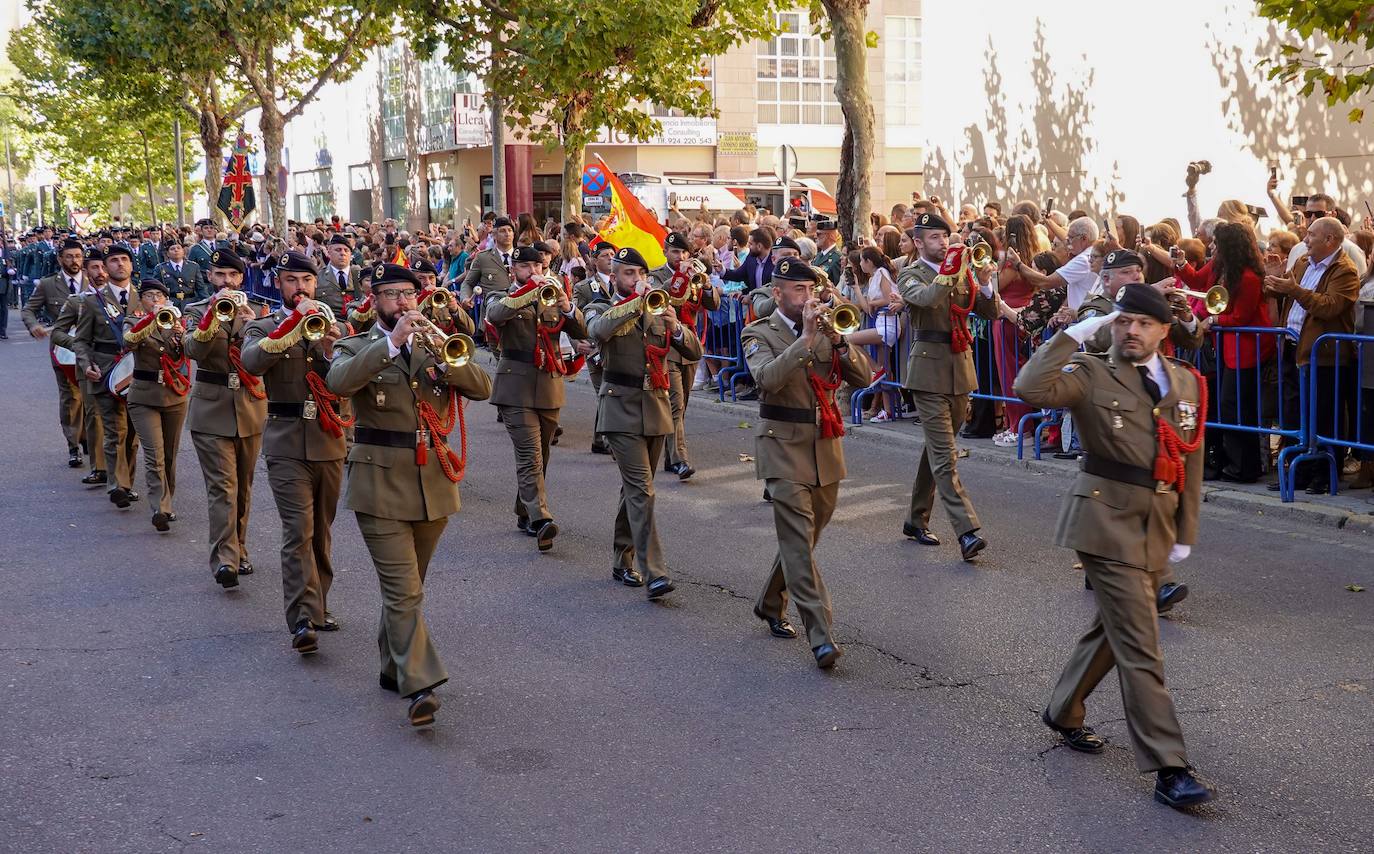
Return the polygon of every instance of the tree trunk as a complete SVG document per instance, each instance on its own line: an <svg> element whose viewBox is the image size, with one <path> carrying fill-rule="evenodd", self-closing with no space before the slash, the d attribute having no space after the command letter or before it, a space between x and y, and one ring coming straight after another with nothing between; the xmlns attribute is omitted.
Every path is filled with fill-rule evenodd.
<svg viewBox="0 0 1374 854"><path fill-rule="evenodd" d="M278 177L282 164L282 154L284 146L284 125L281 114L274 104L264 104L261 109L260 120L260 129L263 139L264 173L271 227L280 235L285 235L287 218L285 200L279 184Z"/></svg>
<svg viewBox="0 0 1374 854"><path fill-rule="evenodd" d="M561 215L564 222L570 221L580 213L582 193L581 184L586 158L585 143L585 110L578 106L565 109L562 125L562 136L564 152L564 163L562 177Z"/></svg>
<svg viewBox="0 0 1374 854"><path fill-rule="evenodd" d="M865 35L867 0L821 0L830 19L837 62L837 78L835 93L845 118L845 128L837 187L839 230L844 239L851 242L871 235L871 173L875 139L873 103L870 96L867 69L867 47Z"/></svg>
<svg viewBox="0 0 1374 854"><path fill-rule="evenodd" d="M400 226L413 235L424 230L429 221L427 173L423 167L421 150L422 120L420 65L409 49L403 52L402 66L405 83L403 112L406 143L405 162L407 181L407 210L404 217L400 219Z"/></svg>
<svg viewBox="0 0 1374 854"><path fill-rule="evenodd" d="M199 137L205 160L205 175L204 179L211 215L218 221L223 221L223 214L217 210L216 204L222 184L224 134L220 119L212 110L201 109L199 116Z"/></svg>

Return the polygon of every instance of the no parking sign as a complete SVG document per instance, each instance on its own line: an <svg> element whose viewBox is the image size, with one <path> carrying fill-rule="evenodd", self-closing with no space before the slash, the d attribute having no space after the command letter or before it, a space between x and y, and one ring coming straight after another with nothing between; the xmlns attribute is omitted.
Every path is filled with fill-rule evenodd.
<svg viewBox="0 0 1374 854"><path fill-rule="evenodd" d="M585 193L595 196L599 195L606 190L608 183L607 175L600 165L589 165L583 170L582 185Z"/></svg>

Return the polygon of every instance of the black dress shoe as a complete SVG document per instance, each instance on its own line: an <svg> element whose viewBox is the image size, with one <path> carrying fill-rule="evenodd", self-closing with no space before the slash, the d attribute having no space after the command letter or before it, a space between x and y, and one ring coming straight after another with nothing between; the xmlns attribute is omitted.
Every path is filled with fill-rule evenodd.
<svg viewBox="0 0 1374 854"><path fill-rule="evenodd" d="M141 494L131 488L126 491L131 502L136 502L141 500Z"/></svg>
<svg viewBox="0 0 1374 854"><path fill-rule="evenodd" d="M786 618L775 618L768 616L755 606L753 613L756 617L767 623L771 634L776 638L791 639L798 637L795 629Z"/></svg>
<svg viewBox="0 0 1374 854"><path fill-rule="evenodd" d="M1157 612L1161 614L1166 613L1187 597L1189 590L1186 584L1170 582L1161 586L1157 593Z"/></svg>
<svg viewBox="0 0 1374 854"><path fill-rule="evenodd" d="M435 714L439 709L441 705L439 700L432 690L427 689L418 692L412 696L408 711L408 718L410 723L414 728L433 724L435 720Z"/></svg>
<svg viewBox="0 0 1374 854"><path fill-rule="evenodd" d="M1089 727L1068 728L1058 725L1050 718L1048 708L1042 714L1042 721L1063 738L1065 744L1076 751L1094 754L1101 753L1105 748L1106 742Z"/></svg>
<svg viewBox="0 0 1374 854"><path fill-rule="evenodd" d="M1329 493L1329 481L1321 480L1323 481L1314 481L1306 487L1305 492L1310 495L1320 495Z"/></svg>
<svg viewBox="0 0 1374 854"><path fill-rule="evenodd" d="M770 493L765 485L763 492L763 501L767 503L772 503L772 499Z"/></svg>
<svg viewBox="0 0 1374 854"><path fill-rule="evenodd" d="M605 455L610 455L611 452L609 446L604 442L594 440L591 445L591 453Z"/></svg>
<svg viewBox="0 0 1374 854"><path fill-rule="evenodd" d="M254 573L254 566L246 559L241 559L237 570L239 575L249 575Z"/></svg>
<svg viewBox="0 0 1374 854"><path fill-rule="evenodd" d="M1224 482L1244 484L1251 484L1255 483L1259 480L1258 476L1243 476L1238 470L1226 467L1219 472L1219 479Z"/></svg>
<svg viewBox="0 0 1374 854"><path fill-rule="evenodd" d="M1052 454L1053 458L1061 460L1078 460L1082 455L1082 453L1077 451L1070 451L1068 452L1057 452Z"/></svg>
<svg viewBox="0 0 1374 854"><path fill-rule="evenodd" d="M931 546L940 546L940 540L926 528L918 527L914 526L909 523L903 523L902 531L904 536L913 539L922 545Z"/></svg>
<svg viewBox="0 0 1374 854"><path fill-rule="evenodd" d="M617 567L612 570L613 579L631 587L639 587L644 585L644 581L642 576L637 569L632 567L623 569Z"/></svg>
<svg viewBox="0 0 1374 854"><path fill-rule="evenodd" d="M695 473L695 469L688 464L684 462L678 464L676 472L680 480L684 481L692 477Z"/></svg>
<svg viewBox="0 0 1374 854"><path fill-rule="evenodd" d="M340 630L340 624L332 614L326 610L324 613L323 622L319 623L311 622L312 626L318 631L331 632Z"/></svg>
<svg viewBox="0 0 1374 854"><path fill-rule="evenodd" d="M648 583L647 588L647 595L650 600L655 600L667 595L676 588L669 577L660 577Z"/></svg>
<svg viewBox="0 0 1374 854"><path fill-rule="evenodd" d="M551 438L550 443L551 446L557 446L559 442L559 439L563 433L563 428L560 426L556 428L554 436Z"/></svg>
<svg viewBox="0 0 1374 854"><path fill-rule="evenodd" d="M1153 797L1160 802L1176 809L1182 809L1208 802L1214 799L1215 791L1209 786L1196 779L1189 768L1168 768L1159 771Z"/></svg>
<svg viewBox="0 0 1374 854"><path fill-rule="evenodd" d="M966 561L970 561L981 551L987 546L986 541L978 535L976 531L972 531L967 533L960 535L959 540L962 560Z"/></svg>
<svg viewBox="0 0 1374 854"><path fill-rule="evenodd" d="M153 514L151 521L156 530L160 532L167 532L170 528L168 514L158 512Z"/></svg>
<svg viewBox="0 0 1374 854"><path fill-rule="evenodd" d="M528 535L534 535L534 531L530 525L529 518L526 516L517 516L517 530Z"/></svg>
<svg viewBox="0 0 1374 854"><path fill-rule="evenodd" d="M292 634L291 646L299 655L309 655L318 652L318 638L309 621L303 621Z"/></svg>
<svg viewBox="0 0 1374 854"><path fill-rule="evenodd" d="M103 470L97 470L92 471L86 476L81 479L81 484L92 485L105 485L107 482L107 473Z"/></svg>
<svg viewBox="0 0 1374 854"><path fill-rule="evenodd" d="M127 509L131 504L133 499L129 491L120 487L116 487L108 492L109 500L113 503L120 509Z"/></svg>
<svg viewBox="0 0 1374 854"><path fill-rule="evenodd" d="M814 648L813 652L818 668L823 669L827 669L832 668L843 653L842 649L832 643L826 643Z"/></svg>
<svg viewBox="0 0 1374 854"><path fill-rule="evenodd" d="M232 566L228 565L222 565L214 571L214 580L221 586L226 589L232 588L238 586L238 574Z"/></svg>
<svg viewBox="0 0 1374 854"><path fill-rule="evenodd" d="M1084 589L1090 591L1094 590L1092 584L1089 578L1085 574L1084 579Z"/></svg>
<svg viewBox="0 0 1374 854"><path fill-rule="evenodd" d="M177 516L175 512L171 512L167 514L167 518L169 522L174 522L178 521Z"/></svg>
<svg viewBox="0 0 1374 854"><path fill-rule="evenodd" d="M70 449L68 464L70 468L80 468L83 464L83 459L82 455L78 449Z"/></svg>
<svg viewBox="0 0 1374 854"><path fill-rule="evenodd" d="M381 672L378 679L379 685L382 689L395 693L399 693L399 686L396 678Z"/></svg>
<svg viewBox="0 0 1374 854"><path fill-rule="evenodd" d="M537 549L542 552L552 549L554 539L559 533L558 527L551 518L530 523L531 528L537 539Z"/></svg>

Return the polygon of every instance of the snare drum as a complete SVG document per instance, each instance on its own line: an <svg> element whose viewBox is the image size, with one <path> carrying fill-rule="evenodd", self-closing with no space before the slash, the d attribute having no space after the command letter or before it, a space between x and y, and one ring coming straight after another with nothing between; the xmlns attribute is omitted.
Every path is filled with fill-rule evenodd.
<svg viewBox="0 0 1374 854"><path fill-rule="evenodd" d="M120 357L115 363L105 378L106 387L110 393L122 396L126 394L131 383L135 365L135 353L129 352Z"/></svg>

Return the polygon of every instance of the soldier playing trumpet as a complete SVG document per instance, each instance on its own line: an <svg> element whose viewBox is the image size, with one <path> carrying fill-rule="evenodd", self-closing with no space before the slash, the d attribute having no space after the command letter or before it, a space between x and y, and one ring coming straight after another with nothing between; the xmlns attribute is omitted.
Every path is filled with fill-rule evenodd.
<svg viewBox="0 0 1374 854"><path fill-rule="evenodd" d="M166 532L176 517L174 510L177 459L182 431L187 412L190 381L184 371L186 367L180 311L170 303L166 285L154 277L143 282L139 296L141 311L125 318L124 344L134 355L134 368L127 396L129 417L142 445L149 504L153 511L151 523L158 532Z"/></svg>

